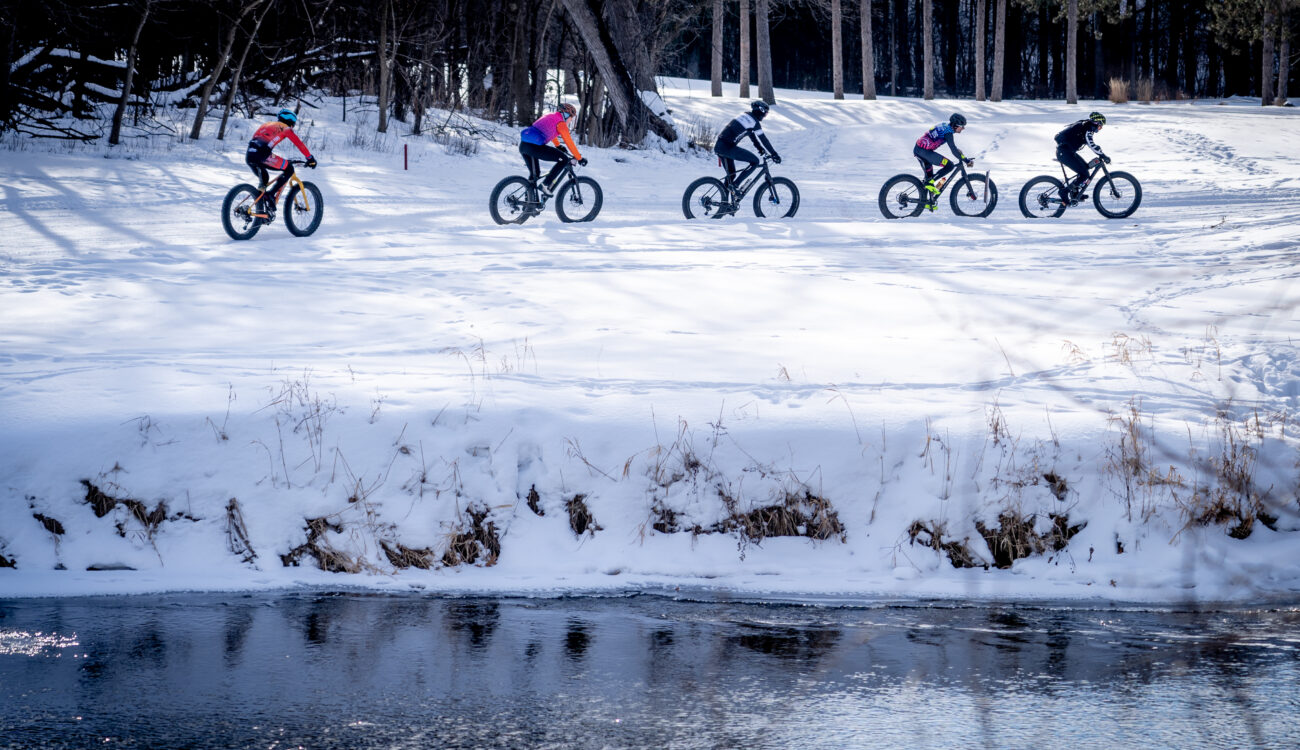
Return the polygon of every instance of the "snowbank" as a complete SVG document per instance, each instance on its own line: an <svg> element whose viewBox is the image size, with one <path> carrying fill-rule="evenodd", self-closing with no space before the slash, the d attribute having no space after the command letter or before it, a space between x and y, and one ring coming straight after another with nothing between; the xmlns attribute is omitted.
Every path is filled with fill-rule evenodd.
<svg viewBox="0 0 1300 750"><path fill-rule="evenodd" d="M1300 589L1296 242L1300 181L1287 170L1281 146L1300 134L1293 112L1206 103L1115 107L1104 102L832 101L828 95L781 92L766 127L803 195L799 215L786 222L743 218L700 225L680 217L681 189L716 168L711 157L593 149L588 173L605 186L605 209L593 224L562 225L551 212L520 227L493 226L484 205L494 182L523 168L512 145L485 141L476 157L454 156L430 137L377 136L365 110L326 101L300 129L323 167L309 176L325 191L326 223L306 240L272 225L247 244L227 241L216 216L225 189L247 179L239 143L159 141L133 147L127 160L100 146L32 155L33 142L0 154L7 192L0 214L5 321L0 338L0 566L0 597L344 585L396 590L533 593L701 587L748 596L1075 598L1172 602L1293 598ZM1105 106L1111 123L1098 140L1147 190L1140 212L1119 223L1079 208L1052 222L1020 218L1014 196L1028 177L1053 171L1051 134L1081 113ZM947 211L900 223L879 217L875 191L893 173L916 170L909 150L918 133L960 108L972 124L959 140L1001 187L1000 208L987 220L956 219ZM673 115L722 126L745 102L709 98L707 83L668 81L661 91Z"/></svg>

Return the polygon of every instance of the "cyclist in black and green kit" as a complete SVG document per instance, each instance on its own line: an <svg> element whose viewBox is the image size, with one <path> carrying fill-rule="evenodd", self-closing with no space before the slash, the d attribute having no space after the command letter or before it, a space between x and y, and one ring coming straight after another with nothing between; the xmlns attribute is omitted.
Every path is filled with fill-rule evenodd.
<svg viewBox="0 0 1300 750"><path fill-rule="evenodd" d="M1098 112L1092 112L1087 119L1077 121L1054 136L1058 146L1055 156L1059 162L1075 172L1075 176L1067 181L1061 192L1061 200L1070 205L1074 205L1083 198L1083 191L1089 182L1088 163L1077 153L1085 144L1104 162L1109 164L1111 160L1094 141L1093 137L1106 123L1106 117Z"/></svg>

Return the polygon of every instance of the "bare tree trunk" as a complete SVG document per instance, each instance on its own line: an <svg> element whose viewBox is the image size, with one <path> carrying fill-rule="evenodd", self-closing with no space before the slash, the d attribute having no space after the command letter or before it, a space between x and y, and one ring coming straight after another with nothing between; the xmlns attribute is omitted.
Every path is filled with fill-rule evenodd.
<svg viewBox="0 0 1300 750"><path fill-rule="evenodd" d="M933 0L922 0L923 66L923 98L931 101L934 97L934 54L933 31Z"/></svg>
<svg viewBox="0 0 1300 750"><path fill-rule="evenodd" d="M862 58L863 96L864 100L872 100L876 99L874 50L872 26L872 0L860 0Z"/></svg>
<svg viewBox="0 0 1300 750"><path fill-rule="evenodd" d="M223 113L217 139L224 140L230 112L233 106L234 102L242 76L242 72L248 53L255 42L261 25L268 12L275 5L275 0L269 0L258 15L254 26L243 49L236 65L232 72L231 79L224 105Z"/></svg>
<svg viewBox="0 0 1300 750"><path fill-rule="evenodd" d="M152 8L152 0L145 0L144 7L138 24L133 36L128 52L125 75L122 92L114 112L109 140L110 145L119 145L123 118L129 103L129 99L133 84L139 40Z"/></svg>
<svg viewBox="0 0 1300 750"><path fill-rule="evenodd" d="M1290 53L1290 32L1284 25L1280 48L1279 71L1278 84L1275 104L1282 107L1287 103Z"/></svg>
<svg viewBox="0 0 1300 750"><path fill-rule="evenodd" d="M715 97L721 97L723 93L722 88L724 4L723 0L713 0L712 42L711 69L711 95Z"/></svg>
<svg viewBox="0 0 1300 750"><path fill-rule="evenodd" d="M974 63L975 81L975 97L977 101L986 101L986 61L985 57L987 6L987 0L977 0L975 24L975 59Z"/></svg>
<svg viewBox="0 0 1300 750"><path fill-rule="evenodd" d="M509 83L512 120L519 125L525 125L533 121L533 101L529 75L530 68L529 61L530 46L528 36L534 25L527 15L522 14L515 18L512 60L510 64L510 79Z"/></svg>
<svg viewBox="0 0 1300 750"><path fill-rule="evenodd" d="M896 42L898 21L897 0L886 0L886 6L888 14L889 30L890 70L890 85L889 92L891 96L896 96L898 91L897 84L898 68L899 64L898 47Z"/></svg>
<svg viewBox="0 0 1300 750"><path fill-rule="evenodd" d="M377 59L379 78L377 88L378 125L377 132L386 134L388 127L388 113L389 91L392 74L391 67L391 59L389 55L389 19L392 12L392 0L383 0L380 6L380 24L377 54Z"/></svg>
<svg viewBox="0 0 1300 750"><path fill-rule="evenodd" d="M635 39L617 39L612 26L604 20L602 13L606 3L601 0L561 0L575 28L582 38L603 81L611 102L621 124L624 136L632 143L641 142L648 127L667 142L677 141L677 133L670 123L646 105L643 93L658 94L651 76L648 85L638 85L624 60L624 49L635 57L639 56L635 48L639 43L644 49L645 41L643 37Z"/></svg>
<svg viewBox="0 0 1300 750"><path fill-rule="evenodd" d="M770 14L770 0L756 0L756 9L757 55L759 97L770 104L775 103L772 76L772 59L771 55L769 18Z"/></svg>
<svg viewBox="0 0 1300 750"><path fill-rule="evenodd" d="M208 109L211 93L228 63L241 20L249 12L258 6L262 0L253 0L241 8L238 14L230 19L230 27L223 42L215 67L211 76L202 88L197 104L195 116L190 135L190 139L198 139L201 133L202 125Z"/></svg>
<svg viewBox="0 0 1300 750"><path fill-rule="evenodd" d="M839 100L844 98L843 84L842 25L842 13L841 0L831 0L832 32L833 98Z"/></svg>
<svg viewBox="0 0 1300 750"><path fill-rule="evenodd" d="M1068 104L1077 104L1078 100L1077 85L1077 58L1078 24L1078 0L1067 0L1067 35L1066 46L1065 95Z"/></svg>
<svg viewBox="0 0 1300 750"><path fill-rule="evenodd" d="M993 77L991 85L990 100L994 102L1002 101L1005 64L1006 8L1007 0L997 0L995 21L994 62Z"/></svg>
<svg viewBox="0 0 1300 750"><path fill-rule="evenodd" d="M1271 104L1274 97L1273 92L1275 53L1275 38L1276 12L1272 0L1265 0L1261 32L1262 44L1262 64L1260 84L1261 105L1266 106Z"/></svg>
<svg viewBox="0 0 1300 750"><path fill-rule="evenodd" d="M739 8L740 22L739 27L740 31L739 38L740 49L739 60L740 71L739 78L739 97L745 100L751 96L750 87L751 48L750 31L750 7L749 0L740 0Z"/></svg>

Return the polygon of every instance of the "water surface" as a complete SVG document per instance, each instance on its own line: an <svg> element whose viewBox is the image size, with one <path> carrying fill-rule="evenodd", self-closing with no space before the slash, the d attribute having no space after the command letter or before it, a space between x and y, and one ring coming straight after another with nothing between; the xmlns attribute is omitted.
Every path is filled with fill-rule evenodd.
<svg viewBox="0 0 1300 750"><path fill-rule="evenodd" d="M879 605L846 607L679 600L658 596L558 599L455 599L343 593L239 594L0 601L0 747L614 748L1101 747L1300 747L1300 610L1102 611L1042 606Z"/></svg>

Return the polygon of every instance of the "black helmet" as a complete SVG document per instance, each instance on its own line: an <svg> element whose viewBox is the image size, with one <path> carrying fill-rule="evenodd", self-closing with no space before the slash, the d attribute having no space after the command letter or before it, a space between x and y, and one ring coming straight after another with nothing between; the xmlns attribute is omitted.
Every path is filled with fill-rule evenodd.
<svg viewBox="0 0 1300 750"><path fill-rule="evenodd" d="M1106 117L1102 113L1094 111L1088 117L1088 119L1100 125L1106 124Z"/></svg>
<svg viewBox="0 0 1300 750"><path fill-rule="evenodd" d="M769 105L765 101L759 100L754 100L751 104L751 114L755 119L760 120L764 118L768 113L770 109Z"/></svg>
<svg viewBox="0 0 1300 750"><path fill-rule="evenodd" d="M954 128L959 127L965 127L967 123L966 117L959 113L953 113L949 119L949 125Z"/></svg>

